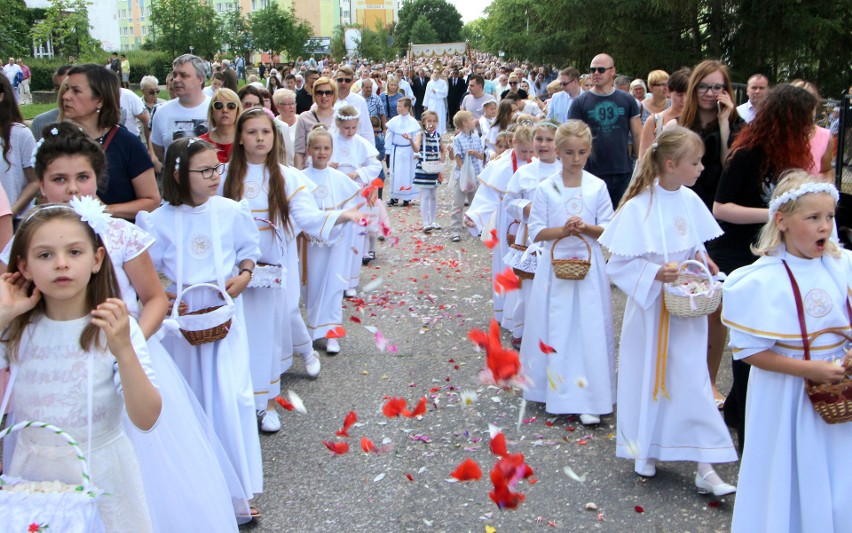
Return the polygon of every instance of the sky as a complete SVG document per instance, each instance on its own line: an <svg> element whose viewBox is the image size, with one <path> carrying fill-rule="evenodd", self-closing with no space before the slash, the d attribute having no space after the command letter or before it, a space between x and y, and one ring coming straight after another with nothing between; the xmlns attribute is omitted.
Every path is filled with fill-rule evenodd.
<svg viewBox="0 0 852 533"><path fill-rule="evenodd" d="M461 15L463 23L467 23L484 16L483 11L491 2L491 0L449 0L449 2L455 6Z"/></svg>

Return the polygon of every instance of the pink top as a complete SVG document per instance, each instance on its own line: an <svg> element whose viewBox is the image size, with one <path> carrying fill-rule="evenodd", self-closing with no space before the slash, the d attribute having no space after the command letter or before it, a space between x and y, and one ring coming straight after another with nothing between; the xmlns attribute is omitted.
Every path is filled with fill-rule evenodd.
<svg viewBox="0 0 852 533"><path fill-rule="evenodd" d="M8 215L12 215L11 206L9 202L8 197L4 190L2 186L0 186L0 217L6 216Z"/></svg>
<svg viewBox="0 0 852 533"><path fill-rule="evenodd" d="M831 137L830 131L827 129L819 126L815 126L814 134L810 141L810 150L812 155L813 163L812 167L806 170L811 174L819 174L821 171L821 165L822 157L829 148L829 145Z"/></svg>

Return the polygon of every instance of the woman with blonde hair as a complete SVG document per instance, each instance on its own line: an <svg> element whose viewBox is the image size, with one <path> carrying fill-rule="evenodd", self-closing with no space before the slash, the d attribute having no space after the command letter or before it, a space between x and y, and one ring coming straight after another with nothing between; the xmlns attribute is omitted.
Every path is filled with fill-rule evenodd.
<svg viewBox="0 0 852 533"><path fill-rule="evenodd" d="M229 159L236 132L236 123L243 110L239 97L233 90L222 88L211 98L208 110L208 124L210 131L198 137L209 142L217 149L217 156L220 163L227 163Z"/></svg>
<svg viewBox="0 0 852 533"><path fill-rule="evenodd" d="M328 129L334 125L334 106L337 100L337 85L333 78L322 76L313 84L313 98L316 108L301 113L297 119L294 146L294 166L298 169L304 169L307 164L307 138L316 124L323 123Z"/></svg>

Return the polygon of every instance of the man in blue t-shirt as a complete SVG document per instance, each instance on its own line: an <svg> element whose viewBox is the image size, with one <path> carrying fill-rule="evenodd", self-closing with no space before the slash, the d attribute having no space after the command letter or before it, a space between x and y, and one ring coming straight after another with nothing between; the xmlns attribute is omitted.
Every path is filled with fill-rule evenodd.
<svg viewBox="0 0 852 533"><path fill-rule="evenodd" d="M592 131L593 139L592 154L586 166L586 170L605 181L614 207L617 206L627 187L631 178L633 168L628 146L630 132L636 140L641 137L641 124L639 107L632 95L614 88L613 83L616 73L613 58L606 54L599 54L592 59L590 69L593 85L592 89L579 95L573 100L567 118L581 120L587 123Z"/></svg>

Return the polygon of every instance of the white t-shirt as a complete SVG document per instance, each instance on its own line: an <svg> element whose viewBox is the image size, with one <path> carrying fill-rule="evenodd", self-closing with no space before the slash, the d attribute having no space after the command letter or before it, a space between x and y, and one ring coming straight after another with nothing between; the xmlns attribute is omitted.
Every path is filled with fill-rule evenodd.
<svg viewBox="0 0 852 533"><path fill-rule="evenodd" d="M10 133L10 141L11 147L6 156L8 162L1 157L4 149L4 142L0 138L0 182L8 198L10 205L14 204L27 184L23 169L32 167L32 154L36 144L33 134L24 124L14 123Z"/></svg>
<svg viewBox="0 0 852 533"><path fill-rule="evenodd" d="M145 105L141 98L129 89L121 88L120 98L121 122L134 136L139 136L140 132L137 123L136 116L142 114L145 110Z"/></svg>
<svg viewBox="0 0 852 533"><path fill-rule="evenodd" d="M12 86L14 87L15 83L15 78L18 73L22 73L22 69L18 65L13 63L14 64L8 64L4 65L3 69L4 73Z"/></svg>
<svg viewBox="0 0 852 533"><path fill-rule="evenodd" d="M160 106L154 116L151 137L153 143L167 148L174 140L185 137L196 137L208 132L207 114L210 100L209 96L205 98L199 105L191 108L182 106L178 99L171 100Z"/></svg>

